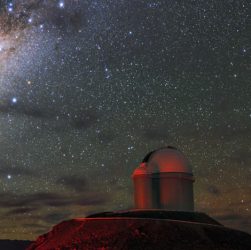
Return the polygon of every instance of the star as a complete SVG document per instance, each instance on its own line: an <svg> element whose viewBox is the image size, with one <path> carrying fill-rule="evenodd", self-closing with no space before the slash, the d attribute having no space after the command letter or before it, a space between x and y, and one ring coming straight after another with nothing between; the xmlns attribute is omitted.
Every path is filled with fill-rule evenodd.
<svg viewBox="0 0 251 250"><path fill-rule="evenodd" d="M17 102L17 98L15 97L14 96L11 100L13 104L16 104Z"/></svg>
<svg viewBox="0 0 251 250"><path fill-rule="evenodd" d="M8 12L13 12L13 7L8 7Z"/></svg>
<svg viewBox="0 0 251 250"><path fill-rule="evenodd" d="M65 6L64 2L62 1L59 2L59 7L62 8L66 7Z"/></svg>

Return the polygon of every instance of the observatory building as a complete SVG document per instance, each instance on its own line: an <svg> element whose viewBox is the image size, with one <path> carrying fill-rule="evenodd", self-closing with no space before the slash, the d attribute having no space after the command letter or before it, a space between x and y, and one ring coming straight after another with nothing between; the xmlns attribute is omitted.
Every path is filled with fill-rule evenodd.
<svg viewBox="0 0 251 250"><path fill-rule="evenodd" d="M167 147L158 149L147 154L139 166L133 173L132 177L134 184L134 191L135 209L162 209L174 211L194 211L193 186L194 179L191 167L187 159L183 153L174 147L169 146Z"/></svg>

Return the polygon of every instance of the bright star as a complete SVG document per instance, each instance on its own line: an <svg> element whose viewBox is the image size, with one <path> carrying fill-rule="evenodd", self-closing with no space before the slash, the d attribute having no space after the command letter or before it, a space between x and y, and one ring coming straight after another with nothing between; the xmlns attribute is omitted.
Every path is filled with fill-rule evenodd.
<svg viewBox="0 0 251 250"><path fill-rule="evenodd" d="M60 8L64 8L64 2L60 1L62 2L59 2L59 6Z"/></svg>
<svg viewBox="0 0 251 250"><path fill-rule="evenodd" d="M17 103L17 98L15 97L12 98L12 103Z"/></svg>

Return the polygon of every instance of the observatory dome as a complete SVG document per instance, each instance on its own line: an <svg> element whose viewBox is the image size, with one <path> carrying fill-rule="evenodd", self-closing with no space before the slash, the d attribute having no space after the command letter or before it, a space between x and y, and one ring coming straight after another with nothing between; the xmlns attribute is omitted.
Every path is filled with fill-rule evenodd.
<svg viewBox="0 0 251 250"><path fill-rule="evenodd" d="M183 173L192 174L192 169L187 159L183 153L174 147L169 146L167 147L158 149L147 154L140 165L140 166L137 170L137 172L144 172L143 167L147 173L166 173L170 172L177 173Z"/></svg>

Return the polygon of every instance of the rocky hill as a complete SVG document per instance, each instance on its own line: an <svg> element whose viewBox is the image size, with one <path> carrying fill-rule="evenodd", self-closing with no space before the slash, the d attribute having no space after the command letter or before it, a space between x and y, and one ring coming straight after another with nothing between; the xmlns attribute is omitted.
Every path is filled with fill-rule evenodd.
<svg viewBox="0 0 251 250"><path fill-rule="evenodd" d="M179 212L171 213L166 211L159 213L156 211L145 212L145 211L114 213L105 213L84 218L75 219L63 222L55 226L51 232L41 236L28 248L29 250L76 249L126 249L130 250L137 249L164 249L187 250L191 249L206 250L246 250L251 249L251 235L243 232L227 228L219 224L206 215L194 213L194 217L191 213L183 213ZM193 221L190 220L193 216Z"/></svg>

